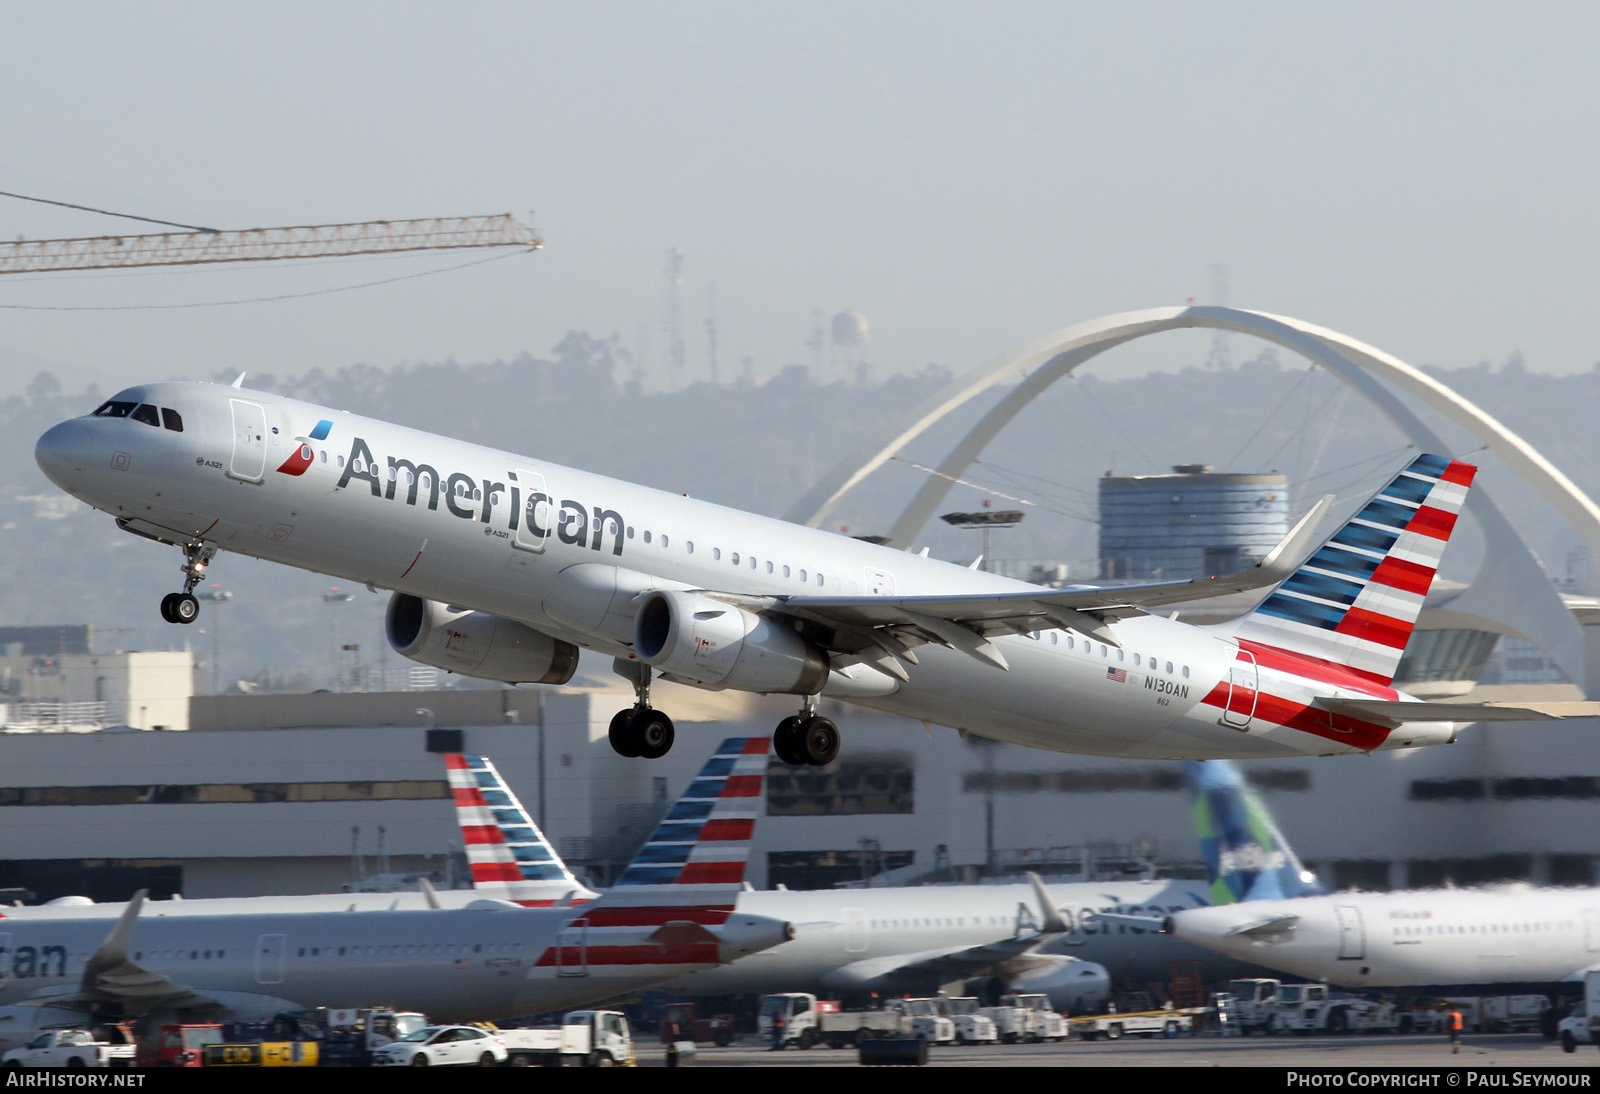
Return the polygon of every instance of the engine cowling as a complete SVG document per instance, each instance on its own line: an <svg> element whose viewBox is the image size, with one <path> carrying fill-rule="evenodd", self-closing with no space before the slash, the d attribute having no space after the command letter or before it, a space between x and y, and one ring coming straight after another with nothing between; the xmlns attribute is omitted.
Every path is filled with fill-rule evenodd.
<svg viewBox="0 0 1600 1094"><path fill-rule="evenodd" d="M386 611L385 632L392 649L409 659L455 673L509 683L564 684L572 678L578 665L579 648L523 624L487 613L456 608L403 593L393 594Z"/></svg>
<svg viewBox="0 0 1600 1094"><path fill-rule="evenodd" d="M708 688L726 688L763 693L816 694L828 679L829 663L826 654L786 629L761 616L699 594L658 589L646 595L635 615L634 648L641 659L662 673Z"/></svg>
<svg viewBox="0 0 1600 1094"><path fill-rule="evenodd" d="M1053 1007L1062 1012L1074 1014L1100 1013L1110 997L1110 976L1102 965L1063 955L1033 954L1032 959L1048 962L1003 978L1006 988L1013 993L1042 993L1048 996Z"/></svg>

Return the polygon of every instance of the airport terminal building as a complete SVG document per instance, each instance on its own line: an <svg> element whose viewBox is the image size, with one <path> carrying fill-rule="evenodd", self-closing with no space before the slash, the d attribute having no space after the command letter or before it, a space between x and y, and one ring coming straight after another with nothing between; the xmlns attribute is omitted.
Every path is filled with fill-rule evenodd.
<svg viewBox="0 0 1600 1094"><path fill-rule="evenodd" d="M440 753L460 750L488 755L578 875L609 883L723 737L768 734L792 702L659 685L658 700L678 721L677 745L661 760L626 759L612 752L605 731L614 712L632 701L627 690L558 688L194 697L187 730L7 731L0 738L8 785L0 791L2 885L49 899L68 894L120 900L137 888L189 897L334 892L347 888L465 884L461 841ZM857 708L823 704L848 734L842 755L826 768L791 768L773 758L749 876L757 887L815 888L864 880L974 879L1027 869L1067 875L1128 876L1146 868L1181 874L1198 872L1200 855L1181 763L1074 756L1019 748ZM1473 725L1457 744L1369 756L1248 761L1241 764L1294 850L1329 884L1370 889L1499 881L1592 885L1600 881L1600 851L1592 841L1600 795L1600 744L1590 723Z"/></svg>

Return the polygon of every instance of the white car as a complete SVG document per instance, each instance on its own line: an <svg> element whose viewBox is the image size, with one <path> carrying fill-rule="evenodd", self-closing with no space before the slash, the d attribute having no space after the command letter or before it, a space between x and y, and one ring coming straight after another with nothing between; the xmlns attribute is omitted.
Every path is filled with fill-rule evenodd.
<svg viewBox="0 0 1600 1094"><path fill-rule="evenodd" d="M495 1032L470 1025L428 1026L373 1052L373 1066L494 1066L505 1063L508 1055L505 1040Z"/></svg>

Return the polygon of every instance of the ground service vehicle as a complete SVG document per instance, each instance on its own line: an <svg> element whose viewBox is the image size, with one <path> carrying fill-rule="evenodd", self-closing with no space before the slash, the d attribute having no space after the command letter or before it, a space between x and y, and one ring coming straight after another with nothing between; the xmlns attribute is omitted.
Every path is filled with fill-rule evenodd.
<svg viewBox="0 0 1600 1094"><path fill-rule="evenodd" d="M974 997L949 997L941 996L935 1000L941 1013L950 1019L954 1027L956 1043L998 1043L999 1035L993 1020L981 1012L980 1001Z"/></svg>
<svg viewBox="0 0 1600 1094"><path fill-rule="evenodd" d="M1279 984L1272 1012L1267 1025L1268 1033L1297 1033L1394 1032L1399 1025L1397 1012L1391 1004L1374 1003L1339 993L1331 993L1325 984Z"/></svg>
<svg viewBox="0 0 1600 1094"><path fill-rule="evenodd" d="M119 1030L115 1041L97 1039L94 1033L83 1029L56 1029L42 1032L23 1047L6 1052L3 1059L3 1067L10 1068L54 1067L68 1068L117 1067L132 1067L135 1063L135 1048L132 1039Z"/></svg>
<svg viewBox="0 0 1600 1094"><path fill-rule="evenodd" d="M630 1066L634 1063L633 1046L629 1024L622 1013L609 1010L578 1010L564 1014L561 1026L524 1029L502 1029L495 1032L505 1045L508 1065L513 1066L560 1066L568 1063L594 1067Z"/></svg>
<svg viewBox="0 0 1600 1094"><path fill-rule="evenodd" d="M1600 971L1590 971L1585 974L1585 998L1574 1003L1565 1018L1558 1024L1557 1033L1564 1052L1573 1053L1580 1044L1600 1045Z"/></svg>
<svg viewBox="0 0 1600 1094"><path fill-rule="evenodd" d="M1126 1035L1134 1035L1145 1038L1172 1035L1191 1031L1194 1015L1178 1010L1153 1010L1071 1018L1068 1022L1070 1029L1085 1040L1107 1039L1114 1040Z"/></svg>
<svg viewBox="0 0 1600 1094"><path fill-rule="evenodd" d="M426 1016L417 1012L392 1010L388 1008L336 1008L318 1012L316 1018L321 1044L321 1066L342 1066L361 1067L372 1066L373 1052L430 1025Z"/></svg>
<svg viewBox="0 0 1600 1094"><path fill-rule="evenodd" d="M786 1048L792 1045L804 1050L824 1041L832 1048L843 1048L865 1040L912 1037L911 1017L902 1009L841 1010L838 1001L820 1000L808 993L778 993L763 996L758 1021L758 1032L776 1048Z"/></svg>
<svg viewBox="0 0 1600 1094"><path fill-rule="evenodd" d="M225 1039L222 1026L217 1023L197 1023L193 1024L162 1024L155 1039L140 1046L137 1062L139 1066L181 1067L202 1067L204 1049L210 1045L221 1044Z"/></svg>
<svg viewBox="0 0 1600 1094"><path fill-rule="evenodd" d="M474 1026L450 1025L426 1027L373 1052L373 1066L493 1066L506 1062L508 1054L505 1042L498 1032Z"/></svg>
<svg viewBox="0 0 1600 1094"><path fill-rule="evenodd" d="M1068 1035L1068 1026L1065 1018L1051 1008L1048 996L1041 994L1015 994L1002 996L998 1006L982 1008L981 1013L994 1022L1000 1040L1005 1043L1053 1041L1065 1040Z"/></svg>
<svg viewBox="0 0 1600 1094"><path fill-rule="evenodd" d="M890 999L885 1002L885 1009L901 1013L909 1023L911 1035L930 1044L953 1044L956 1039L955 1024L944 1012L937 998L918 998L914 999Z"/></svg>
<svg viewBox="0 0 1600 1094"><path fill-rule="evenodd" d="M735 1035L735 1023L732 1015L720 1014L705 1018L698 1017L696 1004L689 1002L676 1002L665 1005L661 1024L661 1040L663 1044L691 1041L695 1043L713 1043L721 1047L731 1044Z"/></svg>

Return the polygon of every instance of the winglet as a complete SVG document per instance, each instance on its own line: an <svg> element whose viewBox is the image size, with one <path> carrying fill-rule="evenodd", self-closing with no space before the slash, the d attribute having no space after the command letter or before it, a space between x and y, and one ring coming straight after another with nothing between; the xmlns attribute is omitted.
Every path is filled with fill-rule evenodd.
<svg viewBox="0 0 1600 1094"><path fill-rule="evenodd" d="M236 389L242 389L242 385L246 375L246 372L242 371L230 386Z"/></svg>
<svg viewBox="0 0 1600 1094"><path fill-rule="evenodd" d="M1319 526L1334 502L1335 496L1330 494L1322 497L1295 525L1278 544L1257 563L1257 569L1274 573L1280 572L1284 578L1290 576L1316 543L1315 536Z"/></svg>
<svg viewBox="0 0 1600 1094"><path fill-rule="evenodd" d="M1046 887L1037 873L1028 870L1026 875L1040 904L1042 913L1041 924L1041 932L1051 934L1064 934L1069 931Z"/></svg>
<svg viewBox="0 0 1600 1094"><path fill-rule="evenodd" d="M85 962L80 989L85 992L92 991L100 977L108 971L124 966L128 961L128 949L138 916L148 893L145 888L136 892L106 938L97 949Z"/></svg>
<svg viewBox="0 0 1600 1094"><path fill-rule="evenodd" d="M442 905L439 900L436 891L426 877L418 877L419 890L424 894L426 906L430 909L442 909Z"/></svg>

